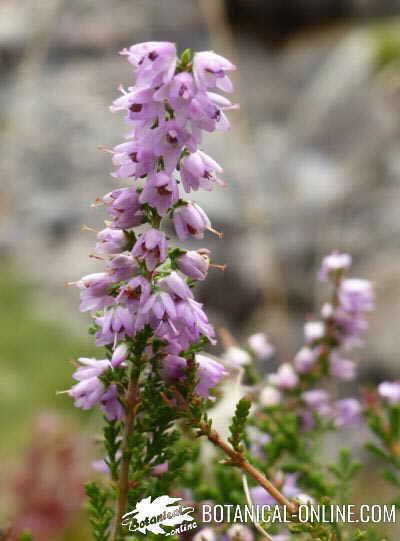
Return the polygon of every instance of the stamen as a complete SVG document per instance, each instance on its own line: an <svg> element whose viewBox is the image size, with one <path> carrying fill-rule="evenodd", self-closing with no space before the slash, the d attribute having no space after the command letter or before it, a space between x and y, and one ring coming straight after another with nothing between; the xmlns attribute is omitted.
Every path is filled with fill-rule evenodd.
<svg viewBox="0 0 400 541"><path fill-rule="evenodd" d="M221 239L223 239L224 235L222 232L220 232L217 230L211 227L206 228L211 232L217 236Z"/></svg>
<svg viewBox="0 0 400 541"><path fill-rule="evenodd" d="M209 267L210 266L212 268L219 269L217 270L225 271L227 266L226 264L216 264L210 263Z"/></svg>
<svg viewBox="0 0 400 541"><path fill-rule="evenodd" d="M99 231L86 225L87 224L82 224L81 226L81 230L84 231L92 232L93 233L97 233L95 234L99 233Z"/></svg>
<svg viewBox="0 0 400 541"><path fill-rule="evenodd" d="M89 257L95 259L103 261L107 261L109 258L95 254L89 254Z"/></svg>
<svg viewBox="0 0 400 541"><path fill-rule="evenodd" d="M103 200L99 198L97 198L94 203L93 203L89 206L92 208L98 208L96 207L101 206L105 204Z"/></svg>
<svg viewBox="0 0 400 541"><path fill-rule="evenodd" d="M108 153L115 154L115 151L112 149L110 149L104 146L100 145L96 147L100 150Z"/></svg>

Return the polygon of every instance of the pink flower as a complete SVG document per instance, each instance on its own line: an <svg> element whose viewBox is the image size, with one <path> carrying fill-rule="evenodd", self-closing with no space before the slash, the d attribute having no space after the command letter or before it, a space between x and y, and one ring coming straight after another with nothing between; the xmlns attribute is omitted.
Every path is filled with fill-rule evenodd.
<svg viewBox="0 0 400 541"><path fill-rule="evenodd" d="M355 374L356 366L354 362L350 360L340 358L337 354L333 353L330 357L330 373L332 376L345 381L350 381L355 378Z"/></svg>
<svg viewBox="0 0 400 541"><path fill-rule="evenodd" d="M118 398L118 393L116 385L112 383L108 388L102 396L100 401L102 410L109 421L115 420L122 419L124 415L124 409Z"/></svg>
<svg viewBox="0 0 400 541"><path fill-rule="evenodd" d="M114 298L109 294L110 287L113 283L112 278L105 272L100 273L95 273L85 276L75 283L80 290L81 303L80 308L81 311L97 311L113 304L114 304Z"/></svg>
<svg viewBox="0 0 400 541"><path fill-rule="evenodd" d="M319 355L320 351L317 347L312 349L306 346L305 346L299 350L294 359L294 365L296 369L299 373L304 373L309 372L313 368L316 361Z"/></svg>
<svg viewBox="0 0 400 541"><path fill-rule="evenodd" d="M156 129L152 130L150 134L152 147L156 156L162 156L163 160L164 169L167 173L171 173L176 167L181 153L185 146L191 153L196 151L198 142L193 134L189 130L184 119L162 119Z"/></svg>
<svg viewBox="0 0 400 541"><path fill-rule="evenodd" d="M346 426L358 423L360 420L361 406L358 400L353 398L348 398L337 401L334 406L335 424L340 427Z"/></svg>
<svg viewBox="0 0 400 541"><path fill-rule="evenodd" d="M105 228L97 234L97 238L96 251L99 254L117 254L123 251L127 243L127 239L124 232L120 230L116 229L109 228Z"/></svg>
<svg viewBox="0 0 400 541"><path fill-rule="evenodd" d="M217 174L222 173L222 168L210 156L199 150L197 152L190 154L183 159L181 165L181 173L182 183L185 190L188 194L192 189L196 191L200 189L211 190L215 182L222 184L222 181L218 178Z"/></svg>
<svg viewBox="0 0 400 541"><path fill-rule="evenodd" d="M136 313L140 307L142 307L149 298L151 291L151 287L149 282L144 276L138 275L128 281L128 283L120 288L118 296L116 298L116 302L124 306L128 307L132 314Z"/></svg>
<svg viewBox="0 0 400 541"><path fill-rule="evenodd" d="M121 306L117 306L105 311L104 315L95 318L95 323L99 328L96 334L96 345L99 346L111 345L125 338L126 336L133 337L136 333L137 328L135 324L136 322L131 313L128 309Z"/></svg>
<svg viewBox="0 0 400 541"><path fill-rule="evenodd" d="M136 141L129 141L120 144L115 147L113 151L113 164L117 167L116 171L111 175L114 177L119 178L140 177L153 171L156 157L154 154L152 149Z"/></svg>
<svg viewBox="0 0 400 541"><path fill-rule="evenodd" d="M251 349L259 359L266 359L270 357L274 354L275 349L269 342L265 334L263 333L258 333L251 335L248 339L248 343Z"/></svg>
<svg viewBox="0 0 400 541"><path fill-rule="evenodd" d="M350 312L362 312L374 310L374 292L370 281L356 278L352 279L347 279L342 281L338 292L338 296L341 308Z"/></svg>
<svg viewBox="0 0 400 541"><path fill-rule="evenodd" d="M120 419L123 415L123 409L117 398L117 390L115 385L111 385L106 389L99 376L112 367L108 360L100 360L85 358L80 358L78 361L80 365L74 373L73 378L79 382L68 391L69 395L75 399L74 405L85 410L92 408L95 404L100 404L104 413L109 420Z"/></svg>
<svg viewBox="0 0 400 541"><path fill-rule="evenodd" d="M107 267L107 271L114 281L128 280L130 278L135 274L138 268L138 264L134 259L132 255L121 254L114 257L108 262Z"/></svg>
<svg viewBox="0 0 400 541"><path fill-rule="evenodd" d="M139 275L130 279L128 283L120 288L119 293L115 300L118 303L129 308L132 314L136 313L145 303L149 297L151 292L151 286L144 276Z"/></svg>
<svg viewBox="0 0 400 541"><path fill-rule="evenodd" d="M166 460L166 462L158 464L151 469L150 471L150 475L157 477L161 476L162 474L167 472L168 470L168 463Z"/></svg>
<svg viewBox="0 0 400 541"><path fill-rule="evenodd" d="M210 263L209 256L209 250L203 249L196 251L187 251L182 255L177 258L176 262L179 269L187 276L195 280L205 280L209 267Z"/></svg>
<svg viewBox="0 0 400 541"><path fill-rule="evenodd" d="M277 373L269 375L269 383L276 386L280 389L291 389L297 386L298 381L298 377L293 368L291 364L287 363L282 363L278 369Z"/></svg>
<svg viewBox="0 0 400 541"><path fill-rule="evenodd" d="M199 395L205 398L209 398L211 388L218 384L227 373L223 365L210 357L203 354L197 354L195 358L197 365L198 365L197 370L198 383L195 390ZM163 364L165 377L170 380L178 379L184 376L187 363L185 358L175 355L167 355L164 360Z"/></svg>
<svg viewBox="0 0 400 541"><path fill-rule="evenodd" d="M145 42L130 46L128 49L122 49L121 54L128 56L128 61L135 67L136 73L136 81L138 85L144 86L148 85L154 87L162 83L168 83L172 78L174 74L177 60L176 53L176 48L174 44L169 42Z"/></svg>
<svg viewBox="0 0 400 541"><path fill-rule="evenodd" d="M73 378L78 381L68 392L69 395L75 399L74 405L79 408L85 409L89 409L99 402L105 391L104 384L97 378L111 366L109 360L100 360L85 358L81 358L77 360L80 365L73 374Z"/></svg>
<svg viewBox="0 0 400 541"><path fill-rule="evenodd" d="M392 405L400 403L400 382L395 381L391 382L386 381L379 384L378 388L378 392L380 396L388 401Z"/></svg>
<svg viewBox="0 0 400 541"><path fill-rule="evenodd" d="M217 537L213 529L209 527L204 527L206 528L202 528L193 538L193 541L217 541Z"/></svg>
<svg viewBox="0 0 400 541"><path fill-rule="evenodd" d="M201 207L195 203L188 203L177 208L174 212L173 217L173 221L178 238L182 241L191 236L199 240L204 238L204 231L211 227L211 223L208 217Z"/></svg>
<svg viewBox="0 0 400 541"><path fill-rule="evenodd" d="M153 314L158 321L163 319L167 317L173 321L176 317L176 309L175 304L171 297L167 292L161 291L157 291L150 296L146 302L141 310L143 314L149 313L150 315Z"/></svg>
<svg viewBox="0 0 400 541"><path fill-rule="evenodd" d="M226 92L233 92L233 86L227 75L227 72L235 71L236 68L230 61L225 58L210 51L196 53L194 56L193 63L193 70L194 78L198 87L201 89L217 88Z"/></svg>
<svg viewBox="0 0 400 541"><path fill-rule="evenodd" d="M280 391L275 387L270 385L266 385L261 391L259 397L259 402L262 407L272 407L278 405L281 401L282 395Z"/></svg>
<svg viewBox="0 0 400 541"><path fill-rule="evenodd" d="M227 532L228 538L232 541L254 541L254 534L250 528L241 524L235 524L229 528Z"/></svg>
<svg viewBox="0 0 400 541"><path fill-rule="evenodd" d="M187 107L197 92L197 89L192 75L186 72L182 72L174 76L169 84L161 86L154 94L154 99L161 101L168 99L169 103L171 104L172 108L179 111Z"/></svg>
<svg viewBox="0 0 400 541"><path fill-rule="evenodd" d="M156 209L159 215L164 216L167 212L179 199L179 193L177 184L174 177L166 174L165 172L158 172L160 173L155 173L149 176L146 182L143 190L139 198L140 203L147 203Z"/></svg>
<svg viewBox="0 0 400 541"><path fill-rule="evenodd" d="M128 355L128 347L126 343L122 343L117 346L113 352L113 354L111 360L111 364L114 368L118 366L124 362L127 359Z"/></svg>
<svg viewBox="0 0 400 541"><path fill-rule="evenodd" d="M153 271L157 265L166 260L168 247L165 234L155 229L150 229L141 235L135 244L132 250L132 255L141 258L145 261L147 269Z"/></svg>
<svg viewBox="0 0 400 541"><path fill-rule="evenodd" d="M223 359L227 365L234 368L238 368L242 366L247 365L251 363L251 356L247 351L236 346L232 345L227 348L223 356Z"/></svg>
<svg viewBox="0 0 400 541"><path fill-rule="evenodd" d="M344 271L349 269L352 263L352 259L350 255L344 253L340 253L336 251L329 255L324 258L322 262L321 268L319 272L318 277L321 281L326 281L330 277L334 276L336 273Z"/></svg>
<svg viewBox="0 0 400 541"><path fill-rule="evenodd" d="M330 396L328 392L322 389L311 389L313 390L306 391L302 393L302 398L308 407L317 411L321 415L327 416L331 414L331 407L329 403Z"/></svg>
<svg viewBox="0 0 400 541"><path fill-rule="evenodd" d="M159 284L161 288L166 290L174 299L178 300L193 299L193 294L191 290L181 276L177 272L173 271L166 277L159 281Z"/></svg>
<svg viewBox="0 0 400 541"><path fill-rule="evenodd" d="M210 394L210 389L217 385L227 373L223 365L210 357L202 354L196 354L196 361L198 365L197 376L199 380L195 390L199 395L205 398L209 398Z"/></svg>
<svg viewBox="0 0 400 541"><path fill-rule="evenodd" d="M324 336L325 332L325 327L323 322L319 321L309 321L304 326L304 333L306 341L310 343L320 339Z"/></svg>
<svg viewBox="0 0 400 541"><path fill-rule="evenodd" d="M122 188L113 191L105 195L101 201L107 206L107 211L113 219L109 227L124 229L129 229L142 223L143 217L143 213L140 206L139 195L135 188Z"/></svg>

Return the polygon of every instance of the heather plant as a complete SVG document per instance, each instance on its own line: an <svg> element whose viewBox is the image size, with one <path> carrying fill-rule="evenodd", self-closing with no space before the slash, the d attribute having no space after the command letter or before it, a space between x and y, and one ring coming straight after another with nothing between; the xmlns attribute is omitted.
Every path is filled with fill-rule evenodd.
<svg viewBox="0 0 400 541"><path fill-rule="evenodd" d="M344 382L355 379L356 363L348 357L352 349L362 344L368 314L374 308L374 294L370 281L349 277L351 256L336 251L323 260L318 279L331 285L330 300L322 307L320 317L305 323L304 343L291 362L280 362L277 371L263 369L277 354L263 333L252 335L243 348L231 338L220 360L203 350L216 342L216 334L201 303L195 299L195 286L215 265L207 248L187 249L183 243L189 239L202 240L207 232L223 236L213 229L206 212L186 195L201 189L210 191L221 184L222 167L201 149L202 133L230 129L225 111L237 108L221 93L234 91L229 75L236 67L228 60L210 51L197 53L186 50L179 56L173 43L148 42L121 51L133 68L135 80L112 105L112 111L123 111L128 129L126 140L111 150L115 179L129 179L129 185L118 188L97 200L94 206L104 206L108 215L105 229L97 233L95 256L106 266L104 271L86 276L74 284L80 289L81 310L90 312L93 320L90 330L98 346L105 349L101 359L79 358L73 376L77 382L68 392L79 409L100 408L104 419L104 461L96 465L105 472L104 481L87 484L90 522L96 541L117 541L143 539L143 535L126 528L126 518L139 501L171 497L182 498L188 505L217 504L279 504L287 507L289 524L223 524L202 526L192 534L195 541L272 539L282 541L294 538L333 541L379 539L372 530L356 531L343 524L298 521L299 504L350 502L352 483L362 465L343 447L335 464L324 461L322 449L326 434L361 424L363 414L380 441L368 447L386 463L385 477L398 488L400 484L399 472L400 384L385 382L376 392L366 392L364 401L338 393ZM241 389L242 397L233 405L228 438L214 429L213 416L221 403L229 399L229 386L215 387L225 379ZM210 460L203 451L203 440L208 440L218 453ZM156 539L161 532L154 529L146 532L145 539Z"/></svg>

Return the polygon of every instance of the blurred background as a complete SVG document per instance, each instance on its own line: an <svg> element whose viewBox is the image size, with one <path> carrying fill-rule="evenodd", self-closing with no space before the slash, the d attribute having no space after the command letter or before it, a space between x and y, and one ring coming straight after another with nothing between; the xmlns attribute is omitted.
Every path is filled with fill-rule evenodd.
<svg viewBox="0 0 400 541"><path fill-rule="evenodd" d="M228 187L197 197L226 238L222 241L209 237L203 244L212 249L216 262L228 264L226 272L213 271L199 292L215 324L227 327L239 340L256 331L266 331L283 359L291 357L301 343L302 322L316 307L325 294L314 278L321 257L336 248L354 255L354 272L375 282L379 299L365 350L360 352L362 380L371 381L398 375L397 328L400 315L400 14L400 0L120 0L112 4L106 0L0 0L0 136L1 140L0 229L0 365L0 525L11 519L20 528L31 527L41 540L88 539L80 521L81 483L91 475L90 463L97 455L93 432L96 421L90 414L75 411L68 397L55 394L70 387L71 359L95 352L86 330L89 320L78 312L78 292L63 285L101 267L87 255L93 250L93 235L80 230L81 223L99 228L105 216L101 209L92 210L89 203L115 187L109 155L98 151L98 146L112 147L123 140L124 128L122 117L109 113L108 106L118 94L117 86L131 83L131 67L116 53L125 46L146 40L169 40L196 50L213 49L237 63L234 99L242 108L230 114L233 128L229 134L213 134L205 140L205 149L223 165Z"/></svg>

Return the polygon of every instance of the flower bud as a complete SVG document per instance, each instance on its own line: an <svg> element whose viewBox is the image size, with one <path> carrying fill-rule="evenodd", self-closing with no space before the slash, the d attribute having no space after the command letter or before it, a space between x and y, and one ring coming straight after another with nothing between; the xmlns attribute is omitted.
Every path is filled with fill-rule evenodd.
<svg viewBox="0 0 400 541"><path fill-rule="evenodd" d="M267 338L264 333L257 333L252 335L248 338L248 342L250 347L254 352L258 358L263 359L270 357L274 353L274 349L272 345L268 342Z"/></svg>
<svg viewBox="0 0 400 541"><path fill-rule="evenodd" d="M283 363L275 374L271 374L269 377L269 381L272 385L276 385L279 389L292 389L297 385L298 381L298 377L293 368L291 364L287 363Z"/></svg>
<svg viewBox="0 0 400 541"><path fill-rule="evenodd" d="M344 271L350 268L352 261L352 259L350 255L344 253L342 254L338 252L334 252L323 259L321 268L319 272L318 277L321 281L326 281L329 277L333 277L339 272Z"/></svg>

